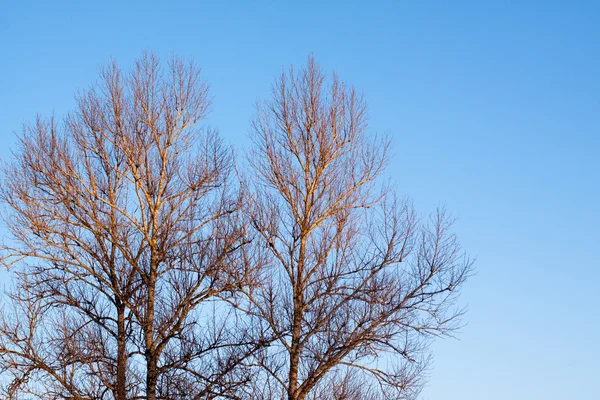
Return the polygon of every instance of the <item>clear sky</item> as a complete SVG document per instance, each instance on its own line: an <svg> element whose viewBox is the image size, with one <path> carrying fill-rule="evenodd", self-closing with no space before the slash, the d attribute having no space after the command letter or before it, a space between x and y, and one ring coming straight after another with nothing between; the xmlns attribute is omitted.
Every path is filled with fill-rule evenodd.
<svg viewBox="0 0 600 400"><path fill-rule="evenodd" d="M267 96L271 84L284 65L301 65L312 52L322 66L363 91L370 105L370 127L375 132L389 132L395 140L395 156L389 171L400 192L411 196L421 211L427 212L443 201L460 218L456 227L465 248L476 258L477 275L466 284L462 301L470 307L459 340L447 339L434 344L435 362L422 400L598 399L600 368L600 265L597 254L600 247L600 2L568 1L429 2L337 1L174 1L155 3L148 1L0 1L0 157L6 158L16 130L39 114L60 116L74 107L73 93L96 80L98 67L112 56L126 68L145 48L166 57L172 53L194 58L201 66L215 98L210 120L229 142L244 146L255 101Z"/></svg>

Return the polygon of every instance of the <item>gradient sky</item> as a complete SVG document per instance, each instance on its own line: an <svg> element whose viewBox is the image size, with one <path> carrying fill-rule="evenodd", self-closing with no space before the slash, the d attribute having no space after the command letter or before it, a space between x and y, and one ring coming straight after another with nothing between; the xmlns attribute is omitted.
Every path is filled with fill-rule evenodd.
<svg viewBox="0 0 600 400"><path fill-rule="evenodd" d="M467 283L462 300L470 309L458 340L446 339L434 344L435 362L422 400L553 400L598 398L600 367L600 264L598 260L600 217L600 2L562 1L439 2L315 1L173 1L161 5L146 1L135 2L83 1L30 1L0 0L0 157L5 159L23 121L31 121L36 114L61 116L74 107L74 91L87 87L96 79L98 67L112 56L126 69L145 48L165 57L173 53L197 60L215 98L210 121L228 141L244 147L255 100L267 97L272 81L285 65L301 65L312 52L326 71L337 71L341 79L361 89L370 105L370 128L375 132L388 132L395 140L395 156L388 172L402 194L410 195L424 214L443 202L459 217L456 229L466 250L477 259L477 275Z"/></svg>

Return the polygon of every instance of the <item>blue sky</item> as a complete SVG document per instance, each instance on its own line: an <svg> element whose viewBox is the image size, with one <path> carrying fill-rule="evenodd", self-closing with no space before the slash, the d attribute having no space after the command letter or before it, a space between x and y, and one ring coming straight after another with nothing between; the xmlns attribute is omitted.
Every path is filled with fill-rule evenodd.
<svg viewBox="0 0 600 400"><path fill-rule="evenodd" d="M0 157L6 158L15 133L24 121L31 121L36 114L61 116L73 107L75 90L88 87L97 77L98 67L112 56L126 68L145 48L166 57L172 53L193 58L201 65L215 99L210 121L228 141L244 147L255 100L267 97L272 81L285 65L301 65L312 52L326 71L334 71L364 93L370 105L370 127L375 132L388 132L395 140L395 156L388 172L402 194L410 195L424 214L443 202L460 218L456 227L465 248L477 259L477 275L466 285L462 301L470 307L459 340L445 339L434 344L435 362L422 400L590 399L597 397L600 351L600 264L598 260L600 215L600 2L476 2L256 1L122 2L3 1L0 11Z"/></svg>

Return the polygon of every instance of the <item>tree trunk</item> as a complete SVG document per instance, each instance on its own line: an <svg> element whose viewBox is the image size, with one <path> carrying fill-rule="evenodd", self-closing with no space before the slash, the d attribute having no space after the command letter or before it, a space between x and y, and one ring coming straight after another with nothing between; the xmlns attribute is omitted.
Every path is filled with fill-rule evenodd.
<svg viewBox="0 0 600 400"><path fill-rule="evenodd" d="M294 310L294 318L292 332L292 341L290 355L290 364L288 388L288 400L297 400L298 378L298 374L300 350L300 332L301 314L298 310Z"/></svg>
<svg viewBox="0 0 600 400"><path fill-rule="evenodd" d="M127 393L126 386L127 365L126 342L125 311L125 307L119 302L117 305L117 315L118 313L117 322L117 371L116 381L115 400L126 400Z"/></svg>
<svg viewBox="0 0 600 400"><path fill-rule="evenodd" d="M145 321L145 353L147 369L146 374L146 400L156 400L156 390L158 374L157 367L157 357L155 353L154 339L153 336L154 331L153 326L154 326L155 290L155 280L154 275L151 271L150 281L148 285L147 310Z"/></svg>
<svg viewBox="0 0 600 400"><path fill-rule="evenodd" d="M300 240L299 260L296 266L297 269L295 278L296 282L293 283L294 291L293 301L294 305L294 310L292 326L292 338L290 356L290 364L288 388L288 400L300 400L298 384L298 374L301 349L302 316L304 303L303 294L302 282L304 263L306 248L306 236L303 234Z"/></svg>

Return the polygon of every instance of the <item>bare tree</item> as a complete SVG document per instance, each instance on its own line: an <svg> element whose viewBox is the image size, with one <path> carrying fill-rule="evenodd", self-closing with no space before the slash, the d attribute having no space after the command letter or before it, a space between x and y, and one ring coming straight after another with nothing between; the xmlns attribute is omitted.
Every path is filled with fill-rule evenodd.
<svg viewBox="0 0 600 400"><path fill-rule="evenodd" d="M252 173L249 179L254 195L248 206L248 224L257 236L255 251L268 257L259 285L246 291L248 303L238 303L250 316L253 326L264 336L277 338L255 355L253 363L257 370L249 398L301 400L326 398L349 399L391 398L398 399L414 398L419 393L428 359L426 348L430 338L451 334L457 327L462 310L454 308L457 291L468 276L472 263L462 252L456 238L450 231L452 221L442 209L428 220L420 221L408 200L399 200L393 190L377 182L387 164L390 145L387 139L368 134L365 102L362 97L335 77L329 82L311 57L306 68L282 74L274 86L271 100L259 105L253 128L254 147L249 157Z"/></svg>
<svg viewBox="0 0 600 400"><path fill-rule="evenodd" d="M165 69L151 53L138 60L131 73L124 75L114 63L102 71L100 83L77 96L78 110L60 122L39 118L34 124L25 126L12 161L5 165L0 196L5 205L5 223L13 237L2 242L2 263L12 269L17 282L0 315L0 367L3 398L139 399L195 399L227 396L248 378L236 368L252 349L251 343L245 344L241 329L232 329L231 313L215 300L232 296L249 281L250 272L238 258L246 236L239 219L240 192L232 187L229 176L233 165L232 153L213 130L195 127L208 112L210 101L196 65L174 58Z"/></svg>

